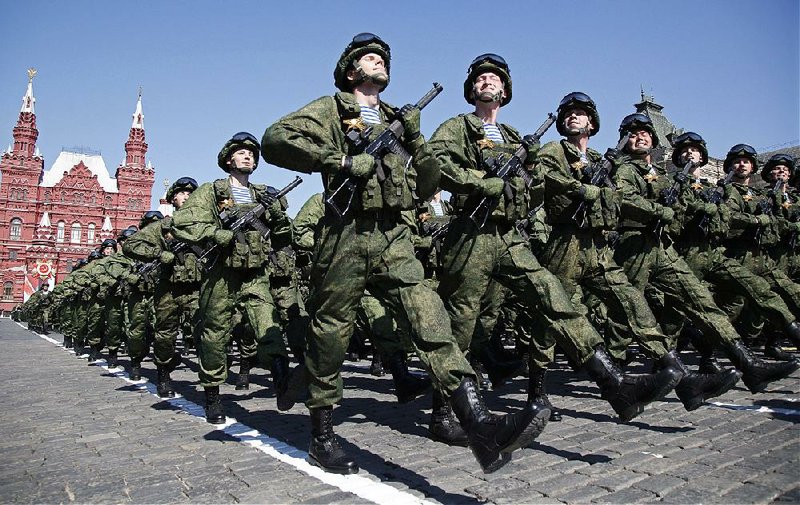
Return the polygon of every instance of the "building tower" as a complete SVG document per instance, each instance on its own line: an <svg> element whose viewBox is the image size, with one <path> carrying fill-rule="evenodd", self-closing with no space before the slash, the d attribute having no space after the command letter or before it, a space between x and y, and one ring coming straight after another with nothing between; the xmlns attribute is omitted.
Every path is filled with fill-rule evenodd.
<svg viewBox="0 0 800 505"><path fill-rule="evenodd" d="M126 157L124 163L118 167L115 175L118 187L116 214L113 218L113 222L117 225L125 221L138 222L142 214L149 209L151 193L155 177L155 171L146 158L148 146L145 140L144 117L142 107L142 96L140 87L138 98L128 139L125 145Z"/></svg>

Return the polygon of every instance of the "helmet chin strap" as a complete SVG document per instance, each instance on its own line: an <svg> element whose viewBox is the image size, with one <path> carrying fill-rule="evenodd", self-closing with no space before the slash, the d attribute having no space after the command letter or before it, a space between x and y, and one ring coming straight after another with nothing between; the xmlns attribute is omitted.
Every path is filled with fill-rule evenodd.
<svg viewBox="0 0 800 505"><path fill-rule="evenodd" d="M356 79L354 85L360 84L364 82L370 82L375 85L384 87L385 88L388 83L388 73L383 75L386 75L386 79L376 80L375 76L380 74L374 74L370 75L366 73L361 65L356 62L354 64L354 68L356 72Z"/></svg>
<svg viewBox="0 0 800 505"><path fill-rule="evenodd" d="M503 97L503 92L501 91L492 94L490 93L481 93L477 91L473 91L474 100L486 103L501 102Z"/></svg>

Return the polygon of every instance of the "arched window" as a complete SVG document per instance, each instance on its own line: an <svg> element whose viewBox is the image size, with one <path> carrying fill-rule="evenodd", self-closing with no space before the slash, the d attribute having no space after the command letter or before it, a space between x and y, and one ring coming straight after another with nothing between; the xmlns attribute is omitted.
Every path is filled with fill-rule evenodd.
<svg viewBox="0 0 800 505"><path fill-rule="evenodd" d="M19 218L13 218L10 223L10 227L9 240L21 240L22 230L22 220Z"/></svg>
<svg viewBox="0 0 800 505"><path fill-rule="evenodd" d="M93 244L95 240L95 225L94 223L90 223L87 227L87 244Z"/></svg>
<svg viewBox="0 0 800 505"><path fill-rule="evenodd" d="M81 225L78 223L74 223L71 228L71 238L70 242L74 244L79 244L81 240Z"/></svg>
<svg viewBox="0 0 800 505"><path fill-rule="evenodd" d="M13 298L13 282L9 281L3 283L3 299L6 300L12 300Z"/></svg>
<svg viewBox="0 0 800 505"><path fill-rule="evenodd" d="M65 225L64 221L59 221L57 225L57 236L56 238L57 242L63 243L65 239Z"/></svg>
<svg viewBox="0 0 800 505"><path fill-rule="evenodd" d="M67 272L71 272L73 269L73 261L71 258L66 260L66 266Z"/></svg>

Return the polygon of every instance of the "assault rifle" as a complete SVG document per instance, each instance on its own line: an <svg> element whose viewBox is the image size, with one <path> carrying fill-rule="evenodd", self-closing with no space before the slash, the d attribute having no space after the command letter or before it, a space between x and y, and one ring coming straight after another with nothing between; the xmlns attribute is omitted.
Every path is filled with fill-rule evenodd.
<svg viewBox="0 0 800 505"><path fill-rule="evenodd" d="M760 215L766 215L773 216L773 201L777 195L782 191L785 181L782 179L778 179L773 188L770 189L765 197L760 200L757 205L758 211ZM760 246L763 231L763 227L759 224L755 233L755 240Z"/></svg>
<svg viewBox="0 0 800 505"><path fill-rule="evenodd" d="M268 208L302 183L302 179L298 176L289 184L278 192L267 191L259 198L256 206L240 216L227 210L220 213L220 218L223 229L232 231L237 241L241 243L246 243L244 233L249 230L258 231L264 239L268 238L272 231L260 219ZM214 243L209 246L198 256L198 260L204 263L207 270L210 269L216 259L216 255L220 246ZM215 255L213 260L208 259Z"/></svg>
<svg viewBox="0 0 800 505"><path fill-rule="evenodd" d="M529 211L524 218L520 219L515 222L515 228L521 237L523 237L526 241L530 241L530 234L526 231L531 221L535 216L543 207L545 203L542 203L537 206Z"/></svg>
<svg viewBox="0 0 800 505"><path fill-rule="evenodd" d="M178 241L173 239L166 242L169 248L169 249L182 264L182 260L186 253L192 252L199 257L204 252L199 246ZM159 270L162 264L159 258L157 258L149 262L141 264L136 273L143 277L152 274L158 270Z"/></svg>
<svg viewBox="0 0 800 505"><path fill-rule="evenodd" d="M730 170L724 179L717 182L717 186L714 188L709 188L700 194L702 199L709 203L718 204L722 201L725 193L725 188L731 181L734 175L734 171ZM708 226L710 219L709 215L705 214L698 224L699 228L707 235L708 231Z"/></svg>
<svg viewBox="0 0 800 505"><path fill-rule="evenodd" d="M681 186L687 182L688 180L689 173L694 165L693 161L689 160L684 166L681 172L675 174L672 186L663 190L660 195L660 200L663 205L670 207L674 206L677 203L680 192ZM656 237L660 237L663 231L664 226L660 218L656 223L654 229Z"/></svg>
<svg viewBox="0 0 800 505"><path fill-rule="evenodd" d="M630 133L626 133L619 141L614 149L607 151L602 162L593 164L586 168L585 174L589 176L589 184L595 186L608 187L616 191L616 187L611 178L611 171L613 167L612 157L621 151L626 145L630 137ZM587 209L585 200L580 202L572 218L582 229L585 226Z"/></svg>
<svg viewBox="0 0 800 505"><path fill-rule="evenodd" d="M376 161L376 175L379 182L385 181L386 175L382 161L384 155L391 152L399 156L407 166L411 161L412 157L402 145L400 139L406 129L399 116L374 140L370 142L369 138L374 128L370 126L362 130L352 129L347 133L347 138L357 153L364 153L372 155ZM329 207L341 218L345 216L350 208L357 188L358 178L352 175L346 175L344 179L325 199L325 204ZM442 85L433 82L433 88L427 93L414 105L409 104L401 108L398 115L402 116L413 107L423 110L443 89Z"/></svg>
<svg viewBox="0 0 800 505"><path fill-rule="evenodd" d="M541 138L557 119L553 113L548 113L548 117L544 122L532 135L528 135L523 138L520 146L507 160L504 155L500 155L496 158L490 158L486 160L488 170L484 178L500 178L506 182L513 176L517 176L523 179L527 188L531 187L534 181L529 172L525 169L524 164L526 160L528 148L540 142ZM482 196L478 202L472 205L468 201L465 207L472 208L469 216L479 229L484 226L488 218L499 203L499 199ZM504 196L510 200L514 198L510 187L507 183L504 188Z"/></svg>
<svg viewBox="0 0 800 505"><path fill-rule="evenodd" d="M789 243L788 241L790 251L794 251L797 246L798 232L796 227L792 232L789 238ZM796 211L790 216L789 221L792 223L796 223L800 222L800 211Z"/></svg>

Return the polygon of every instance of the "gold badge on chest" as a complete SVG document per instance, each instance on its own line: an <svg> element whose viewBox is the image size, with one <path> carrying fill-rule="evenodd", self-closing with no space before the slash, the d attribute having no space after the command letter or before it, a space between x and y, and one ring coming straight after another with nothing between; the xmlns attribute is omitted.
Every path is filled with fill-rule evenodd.
<svg viewBox="0 0 800 505"><path fill-rule="evenodd" d="M660 176L656 173L649 173L644 176L644 179L649 183L653 183L653 182L658 180Z"/></svg>
<svg viewBox="0 0 800 505"><path fill-rule="evenodd" d="M225 199L221 201L218 204L219 211L221 211L232 208L234 205L234 201L231 199Z"/></svg>
<svg viewBox="0 0 800 505"><path fill-rule="evenodd" d="M742 196L743 200L748 202L752 200L753 200L753 195L749 193L746 194Z"/></svg>
<svg viewBox="0 0 800 505"><path fill-rule="evenodd" d="M477 141L477 144L480 150L487 149L491 149L495 147L495 143L490 139L485 138Z"/></svg>
<svg viewBox="0 0 800 505"><path fill-rule="evenodd" d="M365 130L367 127L362 118L360 117L350 119L343 119L342 121L346 128L347 133L352 130L356 130L360 132Z"/></svg>

